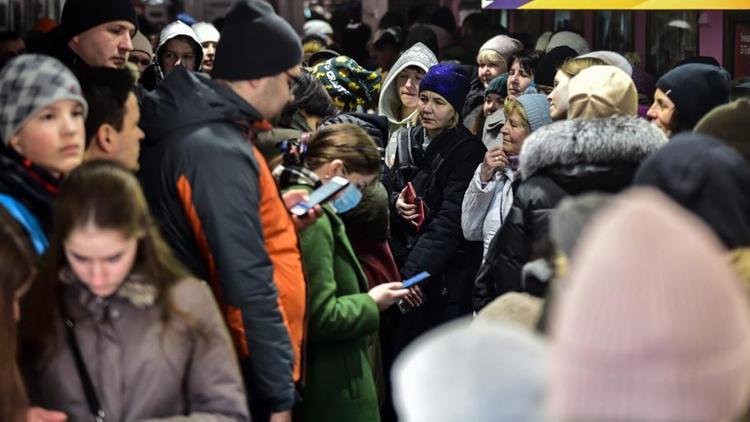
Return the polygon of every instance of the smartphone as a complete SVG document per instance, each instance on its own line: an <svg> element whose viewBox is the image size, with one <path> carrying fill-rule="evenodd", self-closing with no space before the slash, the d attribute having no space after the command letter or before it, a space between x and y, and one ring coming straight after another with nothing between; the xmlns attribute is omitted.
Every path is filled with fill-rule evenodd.
<svg viewBox="0 0 750 422"><path fill-rule="evenodd" d="M402 287L400 288L404 289L409 288L415 285L428 278L430 275L428 272L424 271L404 281L403 280Z"/></svg>
<svg viewBox="0 0 750 422"><path fill-rule="evenodd" d="M330 200L348 186L350 182L343 177L335 176L329 181L317 189L310 193L307 201L301 201L295 204L290 208L290 212L298 216L304 216L310 209L316 205L322 204Z"/></svg>
<svg viewBox="0 0 750 422"><path fill-rule="evenodd" d="M426 279L431 275L427 272L422 272L402 282L402 288L410 288ZM397 302L397 306L403 315L404 314L408 313L412 308L405 300L401 299Z"/></svg>

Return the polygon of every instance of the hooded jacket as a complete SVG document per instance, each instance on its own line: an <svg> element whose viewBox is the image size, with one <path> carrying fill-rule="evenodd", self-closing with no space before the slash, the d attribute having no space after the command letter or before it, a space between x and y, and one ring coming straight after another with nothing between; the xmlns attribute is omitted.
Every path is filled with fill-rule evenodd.
<svg viewBox="0 0 750 422"><path fill-rule="evenodd" d="M403 119L398 118L401 107L401 101L399 96L397 79L399 74L409 66L415 66L420 68L427 72L430 68L438 63L437 59L433 52L426 46L419 41L401 55L389 72L382 86L378 104L379 114L388 118L389 124L389 139L386 151L386 164L390 166L395 159L396 141L394 134L397 129L411 126L411 122L417 111Z"/></svg>
<svg viewBox="0 0 750 422"><path fill-rule="evenodd" d="M165 77L161 60L165 45L171 40L179 36L187 38L195 51L195 68L189 70L200 71L202 65L203 51L202 46L195 32L187 25L180 21L175 21L163 28L160 34L158 47L154 53L154 63L145 69L141 78L141 84L148 90L153 90Z"/></svg>
<svg viewBox="0 0 750 422"><path fill-rule="evenodd" d="M496 297L510 291L525 291L538 296L544 296L547 286L523 286L521 280L521 271L524 264L533 259L535 248L549 241L548 220L550 213L561 200L567 196L594 191L615 193L629 186L639 165L645 158L659 149L667 141L663 133L642 118L620 116L600 119L575 119L552 123L530 134L524 143L520 157L520 168L522 180L514 182L514 201L506 221L491 243L484 262L477 275L474 290L474 308L479 310Z"/></svg>
<svg viewBox="0 0 750 422"><path fill-rule="evenodd" d="M267 166L261 155L251 142L254 138L253 128L262 122L259 113L227 86L209 80L200 74L178 67L153 92L144 98L141 126L146 134L141 153L139 176L147 199L165 237L182 263L195 275L209 282L226 318L244 369L250 399L260 401L275 411L290 409L295 401L294 378L299 379L306 303L305 285L296 231Z"/></svg>
<svg viewBox="0 0 750 422"><path fill-rule="evenodd" d="M728 249L733 249L750 246L750 194L747 189L750 185L750 165L734 150L717 139L707 135L692 133L685 133L674 136L667 145L644 162L635 175L634 184L657 187L672 199L701 218L717 235Z"/></svg>

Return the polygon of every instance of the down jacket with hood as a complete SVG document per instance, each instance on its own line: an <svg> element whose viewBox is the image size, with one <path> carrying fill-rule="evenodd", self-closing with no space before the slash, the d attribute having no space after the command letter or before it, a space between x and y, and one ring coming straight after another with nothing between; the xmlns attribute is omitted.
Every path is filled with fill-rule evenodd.
<svg viewBox="0 0 750 422"><path fill-rule="evenodd" d="M412 122L417 112L416 111L402 120L399 117L402 104L399 96L397 79L399 74L405 69L411 66L415 66L420 68L427 72L429 68L437 64L438 60L432 51L419 41L401 55L389 72L382 86L378 104L379 114L387 117L389 124L389 137L388 144L386 148L386 163L390 168L395 160L395 155L397 144L395 132L401 128L407 128L412 126Z"/></svg>
<svg viewBox="0 0 750 422"><path fill-rule="evenodd" d="M477 275L474 288L473 308L478 311L495 298L509 291L523 291L539 296L545 296L546 285L523 285L521 275L522 267L534 258L535 249L548 243L548 220L550 213L564 197L593 191L615 193L629 186L640 163L668 141L663 133L653 125L639 117L618 117L579 119L556 122L541 128L529 135L523 146L520 157L521 180L514 182L514 201L506 221L491 243L484 262Z"/></svg>
<svg viewBox="0 0 750 422"><path fill-rule="evenodd" d="M251 406L277 411L291 409L296 399L294 378L299 379L306 305L305 283L296 231L265 161L253 144L254 128L263 122L259 113L227 86L178 66L156 89L144 98L141 125L146 135L141 152L139 177L147 200L164 236L181 262L196 276L209 282L224 314L241 360Z"/></svg>
<svg viewBox="0 0 750 422"><path fill-rule="evenodd" d="M203 55L203 51L202 46L195 32L187 25L180 21L175 21L164 27L160 33L159 38L159 43L154 55L154 63L145 69L139 81L144 88L150 91L154 89L165 77L161 60L163 54L165 45L171 40L177 37L183 37L183 39L188 40L195 50L195 68L188 70L199 71L201 67Z"/></svg>

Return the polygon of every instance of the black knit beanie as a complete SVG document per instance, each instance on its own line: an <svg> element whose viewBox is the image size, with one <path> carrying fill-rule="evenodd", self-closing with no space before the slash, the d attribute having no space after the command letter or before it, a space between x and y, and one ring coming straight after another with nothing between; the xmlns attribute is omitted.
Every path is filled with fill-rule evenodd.
<svg viewBox="0 0 750 422"><path fill-rule="evenodd" d="M701 63L689 63L674 68L665 74L657 81L656 86L660 90L672 100L679 114L680 130L691 130L702 117L717 106L728 103L731 86L731 79L727 71L720 67Z"/></svg>
<svg viewBox="0 0 750 422"><path fill-rule="evenodd" d="M212 74L212 78L232 81L258 79L278 74L300 64L302 60L302 48L299 37L289 23L277 15L269 4L260 0L239 0L227 14L219 43L216 48L216 54Z"/></svg>
<svg viewBox="0 0 750 422"><path fill-rule="evenodd" d="M67 42L72 38L90 29L108 22L119 21L127 21L138 27L136 14L131 0L67 0L63 8L60 21L60 29L58 33Z"/></svg>

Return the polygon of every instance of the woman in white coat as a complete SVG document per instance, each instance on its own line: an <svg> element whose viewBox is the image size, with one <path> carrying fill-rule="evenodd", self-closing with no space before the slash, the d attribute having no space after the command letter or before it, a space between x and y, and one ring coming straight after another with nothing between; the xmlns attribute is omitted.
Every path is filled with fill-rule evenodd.
<svg viewBox="0 0 750 422"><path fill-rule="evenodd" d="M492 239L502 225L513 203L512 185L519 165L518 159L524 140L531 132L551 122L548 102L543 94L526 94L520 96L505 106L504 111L507 119L501 131L502 142L495 145L488 145L488 150L483 161L477 168L463 199L461 220L464 237L471 241L483 241L483 256L485 255Z"/></svg>

